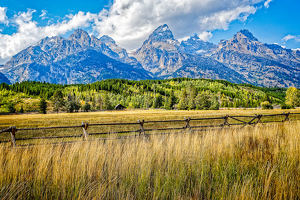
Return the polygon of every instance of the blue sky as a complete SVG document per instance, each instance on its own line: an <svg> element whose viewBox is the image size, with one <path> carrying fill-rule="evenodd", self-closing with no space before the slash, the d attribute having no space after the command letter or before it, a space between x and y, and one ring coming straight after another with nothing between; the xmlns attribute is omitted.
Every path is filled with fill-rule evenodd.
<svg viewBox="0 0 300 200"><path fill-rule="evenodd" d="M157 26L167 23L173 32L176 38L181 39L185 38L196 33L204 40L217 43L222 39L229 39L238 31L242 29L248 29L261 41L267 43L276 43L293 49L300 48L300 0L294 0L183 0L153 0L149 1L129 0L53 0L49 1L31 0L0 0L0 64L7 61L10 57L19 51L37 42L42 38L48 36L62 35L65 36L71 33L74 29L81 28L98 37L105 34L109 35L115 39L120 45L130 50L138 47Z"/></svg>

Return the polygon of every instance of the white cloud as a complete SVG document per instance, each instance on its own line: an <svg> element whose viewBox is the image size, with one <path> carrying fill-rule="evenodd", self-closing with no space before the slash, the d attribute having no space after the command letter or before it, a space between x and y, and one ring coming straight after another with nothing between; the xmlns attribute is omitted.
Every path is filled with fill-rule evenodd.
<svg viewBox="0 0 300 200"><path fill-rule="evenodd" d="M293 35L287 34L289 35L287 35L281 39L285 42L292 40L295 40L296 42L300 42L300 36L298 35L299 36Z"/></svg>
<svg viewBox="0 0 300 200"><path fill-rule="evenodd" d="M199 38L204 41L209 41L207 40L211 39L212 35L213 36L211 32L203 31L205 32L203 32L199 34L198 35Z"/></svg>
<svg viewBox="0 0 300 200"><path fill-rule="evenodd" d="M0 7L0 25L2 23L7 24L7 20L6 11L7 9L4 7Z"/></svg>
<svg viewBox="0 0 300 200"><path fill-rule="evenodd" d="M49 37L67 33L67 32L80 27L85 27L90 26L90 22L92 22L97 15L95 14L80 12L74 15L68 15L67 19L61 22L47 26L40 27L36 22L32 20L32 15L36 10L29 10L26 12L19 13L15 15L12 21L18 28L17 32L11 35L3 34L0 33L0 63L6 62L9 58L25 48L37 42L48 35Z"/></svg>
<svg viewBox="0 0 300 200"><path fill-rule="evenodd" d="M270 4L272 0L267 0L264 2L264 6L267 8L269 8L269 4Z"/></svg>
<svg viewBox="0 0 300 200"><path fill-rule="evenodd" d="M227 29L230 22L237 20L246 20L248 16L256 12L257 7L259 7L258 3L262 3L266 0L179 0L124 0L115 0L110 9L102 11L99 15L100 20L97 20L94 29L101 35L105 34L111 36L124 47L131 48L137 48L147 36L158 26L162 24L168 24L174 33L176 38L182 38L195 33L199 34L217 29Z"/></svg>
<svg viewBox="0 0 300 200"><path fill-rule="evenodd" d="M40 15L39 16L40 18L44 20L44 19L48 18L45 16L47 15L47 11L46 10L42 10Z"/></svg>

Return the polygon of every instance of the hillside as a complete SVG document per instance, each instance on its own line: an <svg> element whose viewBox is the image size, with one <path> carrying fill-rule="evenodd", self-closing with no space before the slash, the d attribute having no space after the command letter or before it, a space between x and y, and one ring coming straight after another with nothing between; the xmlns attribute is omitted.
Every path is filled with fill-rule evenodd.
<svg viewBox="0 0 300 200"><path fill-rule="evenodd" d="M221 107L244 107L246 108L259 107L262 101L268 101L274 104L280 104L284 101L285 93L285 89L275 88L264 88L242 84L236 84L221 80L174 78L175 79L157 80L146 80L138 81L115 79L105 80L89 84L64 85L35 82L25 82L9 85L2 83L0 86L0 112L9 112L12 106L18 113L22 107L25 112L34 111L38 109L38 103L40 98L45 98L48 102L48 109L52 110L57 107L57 111L67 111L71 112L82 109L83 111L86 104L90 106L89 110L106 110L113 109L117 104L121 104L128 108L141 108L145 109L152 108L177 109L183 110L194 109L218 109ZM60 98L57 91L61 91L61 96Z"/></svg>

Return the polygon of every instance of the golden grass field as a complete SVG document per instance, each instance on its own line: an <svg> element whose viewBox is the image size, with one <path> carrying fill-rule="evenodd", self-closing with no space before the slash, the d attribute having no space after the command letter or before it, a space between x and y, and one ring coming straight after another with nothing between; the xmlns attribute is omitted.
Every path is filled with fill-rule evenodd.
<svg viewBox="0 0 300 200"><path fill-rule="evenodd" d="M155 135L120 140L94 141L89 141L67 144L9 148L0 144L0 199L300 199L300 121L284 122L284 123L262 124L240 128L232 128L179 134ZM109 122L134 122L139 119L151 120L178 119L185 117L204 117L230 114L239 115L278 113L282 114L283 110L231 110L209 111L164 111L160 110L134 111L121 111L107 112L39 115L35 114L25 115L10 115L0 116L1 126L33 127L65 125L80 125L83 120L90 123ZM300 112L299 108L288 112Z"/></svg>
<svg viewBox="0 0 300 200"><path fill-rule="evenodd" d="M117 111L86 112L75 113L43 114L29 114L7 115L0 115L0 128L11 126L24 127L33 127L71 125L79 125L83 122L96 123L119 122L135 122L139 119L150 120L182 119L185 117L208 117L213 116L236 115L243 115L266 114L270 114L288 112L300 112L300 108L296 109L285 110L279 109L270 110L250 109L208 110L197 111L193 110L187 111L151 110L139 110Z"/></svg>

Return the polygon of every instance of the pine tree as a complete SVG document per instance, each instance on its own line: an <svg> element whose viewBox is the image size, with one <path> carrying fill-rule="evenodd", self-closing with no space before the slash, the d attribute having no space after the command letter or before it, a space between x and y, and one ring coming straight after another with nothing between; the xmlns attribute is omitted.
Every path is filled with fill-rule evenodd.
<svg viewBox="0 0 300 200"><path fill-rule="evenodd" d="M183 89L181 93L181 95L179 99L178 108L180 110L186 110L188 108L187 95L186 89Z"/></svg>
<svg viewBox="0 0 300 200"><path fill-rule="evenodd" d="M65 105L65 104L62 91L60 90L58 90L54 92L53 97L53 103L54 105L53 110L58 113L61 109L62 110Z"/></svg>
<svg viewBox="0 0 300 200"><path fill-rule="evenodd" d="M43 97L40 101L39 106L40 113L45 114L47 113L47 103Z"/></svg>
<svg viewBox="0 0 300 200"><path fill-rule="evenodd" d="M106 110L111 110L112 108L112 106L109 98L107 94L105 93L103 96L103 109Z"/></svg>
<svg viewBox="0 0 300 200"><path fill-rule="evenodd" d="M159 94L157 94L153 101L153 108L160 108L163 104L163 99L161 95Z"/></svg>

